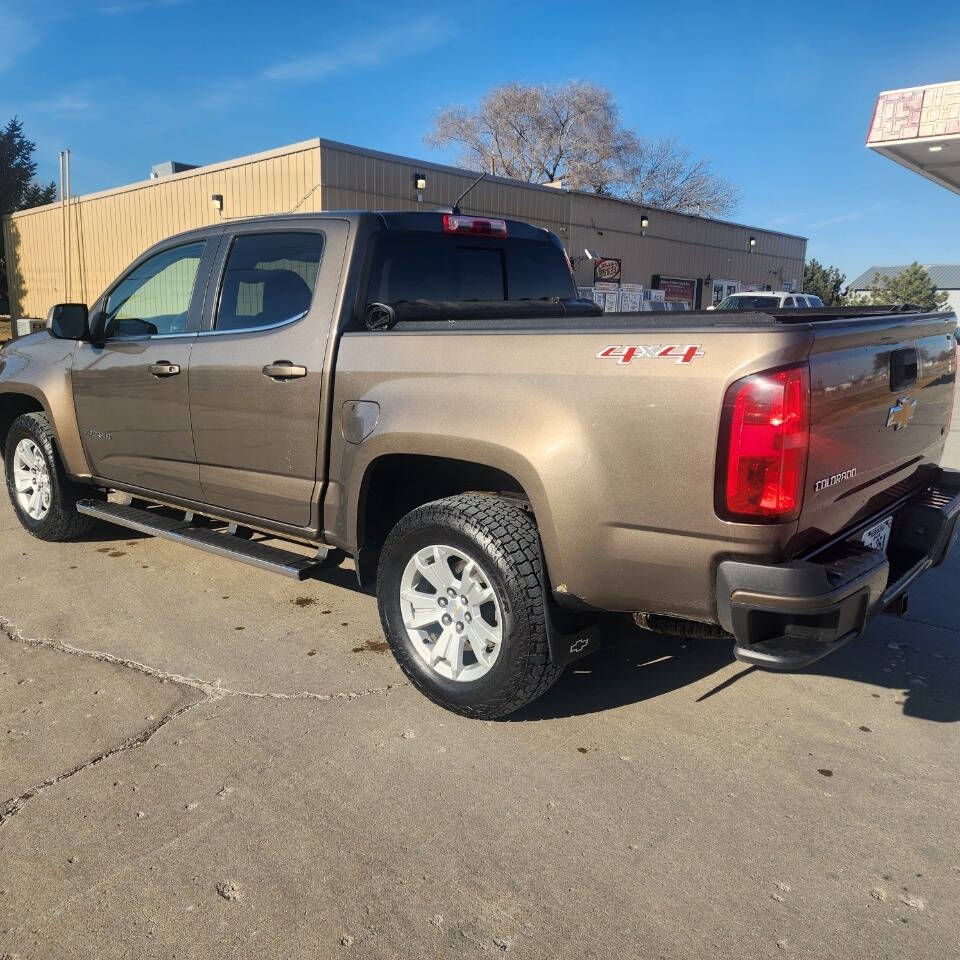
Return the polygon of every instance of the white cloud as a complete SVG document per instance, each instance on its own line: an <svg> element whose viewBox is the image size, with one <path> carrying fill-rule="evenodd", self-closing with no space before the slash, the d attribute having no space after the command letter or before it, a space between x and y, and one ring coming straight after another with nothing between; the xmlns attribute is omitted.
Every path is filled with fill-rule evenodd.
<svg viewBox="0 0 960 960"><path fill-rule="evenodd" d="M813 230L842 223L858 220L868 214L883 208L884 204L876 204L857 210L833 216L808 224L807 229Z"/></svg>
<svg viewBox="0 0 960 960"><path fill-rule="evenodd" d="M34 113L56 114L85 113L96 109L96 105L90 98L74 93L62 93L47 99L30 102L25 105L25 112Z"/></svg>
<svg viewBox="0 0 960 960"><path fill-rule="evenodd" d="M437 17L427 16L418 18L406 24L397 25L362 40L353 41L304 57L277 63L264 72L264 78L273 81L300 81L317 80L350 69L377 66L391 59L404 57L412 52L420 53L438 46L450 38L455 32L450 23Z"/></svg>
<svg viewBox="0 0 960 960"><path fill-rule="evenodd" d="M98 14L109 16L122 15L147 9L179 6L191 0L113 0L113 2L105 4L97 10Z"/></svg>
<svg viewBox="0 0 960 960"><path fill-rule="evenodd" d="M0 23L3 29L3 36L0 42L0 74L12 68L20 58L36 46L39 36L33 23L15 11L13 5L0 0Z"/></svg>

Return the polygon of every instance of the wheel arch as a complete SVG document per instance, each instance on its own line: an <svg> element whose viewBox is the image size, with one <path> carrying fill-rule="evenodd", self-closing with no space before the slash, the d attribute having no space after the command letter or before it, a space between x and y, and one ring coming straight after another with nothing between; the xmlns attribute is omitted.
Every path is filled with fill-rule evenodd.
<svg viewBox="0 0 960 960"><path fill-rule="evenodd" d="M491 465L471 460L425 454L387 453L375 458L367 465L359 488L356 512L356 545L355 556L360 583L365 586L374 582L381 548L388 534L399 519L418 506L446 497L469 492L496 494L524 504L537 517L531 498L523 483L512 473Z"/></svg>
<svg viewBox="0 0 960 960"><path fill-rule="evenodd" d="M0 458L5 456L7 438L13 423L20 416L27 413L43 413L50 419L49 411L39 398L30 394L19 392L0 392Z"/></svg>

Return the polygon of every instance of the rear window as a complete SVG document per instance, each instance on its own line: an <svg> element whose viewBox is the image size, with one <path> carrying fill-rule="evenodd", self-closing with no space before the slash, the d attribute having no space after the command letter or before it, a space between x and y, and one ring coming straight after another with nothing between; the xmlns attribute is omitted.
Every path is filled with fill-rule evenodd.
<svg viewBox="0 0 960 960"><path fill-rule="evenodd" d="M717 305L717 310L748 310L777 308L781 305L779 298L771 296L750 296L738 295L729 297Z"/></svg>
<svg viewBox="0 0 960 960"><path fill-rule="evenodd" d="M564 299L575 297L576 293L563 251L552 242L509 238L464 237L409 232L380 234L375 241L370 267L366 301L392 304L420 300L445 301L494 301L559 298Z"/></svg>

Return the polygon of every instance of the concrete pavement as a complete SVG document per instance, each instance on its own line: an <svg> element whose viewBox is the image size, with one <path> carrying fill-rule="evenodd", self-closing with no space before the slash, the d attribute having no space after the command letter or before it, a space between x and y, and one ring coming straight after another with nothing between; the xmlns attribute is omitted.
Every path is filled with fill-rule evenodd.
<svg viewBox="0 0 960 960"><path fill-rule="evenodd" d="M421 957L746 957L929 958L953 955L960 940L960 792L958 788L960 637L956 591L960 554L914 589L908 619L879 618L868 636L801 675L766 674L731 661L728 645L650 637L619 621L610 625L607 650L575 665L546 697L506 723L471 722L442 712L408 686L383 645L374 598L355 590L349 569L301 584L106 525L88 542L49 546L25 535L4 498L0 510L0 806L0 958Z"/></svg>

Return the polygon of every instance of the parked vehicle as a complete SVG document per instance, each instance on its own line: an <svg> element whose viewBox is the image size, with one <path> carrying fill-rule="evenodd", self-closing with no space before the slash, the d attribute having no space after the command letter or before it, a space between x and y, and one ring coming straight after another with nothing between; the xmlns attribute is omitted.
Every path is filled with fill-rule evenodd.
<svg viewBox="0 0 960 960"><path fill-rule="evenodd" d="M600 611L626 611L657 632L731 638L737 658L775 670L803 667L860 635L869 616L904 605L908 585L943 559L957 535L960 474L939 468L953 404L957 364L953 313L888 313L870 306L823 311L604 315L578 299L563 248L554 234L519 222L441 213L329 213L235 221L170 238L143 254L94 304L53 307L48 331L20 338L0 351L0 425L9 494L23 527L51 542L83 536L97 517L301 579L351 554L361 584L376 584L383 629L403 670L425 694L449 709L475 717L502 717L546 691L567 663L598 648ZM285 550L264 543L265 537L287 540Z"/></svg>
<svg viewBox="0 0 960 960"><path fill-rule="evenodd" d="M729 295L717 304L707 308L708 310L725 311L739 310L746 311L777 309L796 309L823 308L824 304L820 298L811 294L800 294L787 291L762 291L760 292L746 292Z"/></svg>

